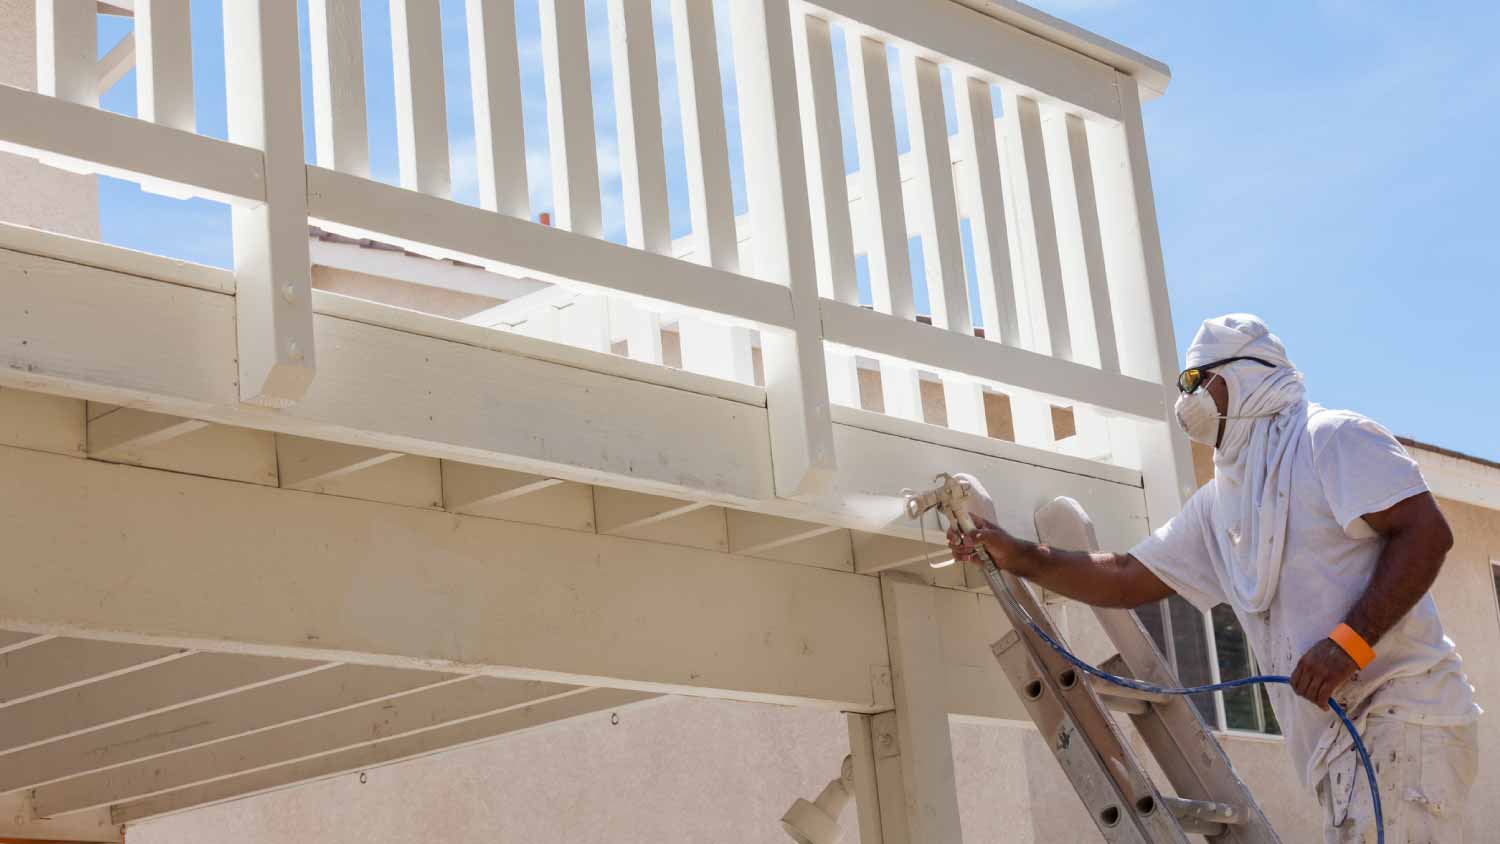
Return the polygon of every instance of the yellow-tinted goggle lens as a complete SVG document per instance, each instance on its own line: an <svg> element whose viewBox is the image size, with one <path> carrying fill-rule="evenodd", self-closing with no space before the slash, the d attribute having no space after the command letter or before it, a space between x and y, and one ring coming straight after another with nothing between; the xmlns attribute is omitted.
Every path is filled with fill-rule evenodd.
<svg viewBox="0 0 1500 844"><path fill-rule="evenodd" d="M1202 382L1204 373L1201 369L1194 368L1185 370L1179 375L1178 383L1179 389L1182 393L1191 393L1198 389Z"/></svg>

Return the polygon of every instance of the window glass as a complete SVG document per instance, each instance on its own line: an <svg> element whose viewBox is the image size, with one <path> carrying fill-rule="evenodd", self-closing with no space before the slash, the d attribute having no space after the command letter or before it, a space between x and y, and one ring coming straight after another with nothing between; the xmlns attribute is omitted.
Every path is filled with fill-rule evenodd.
<svg viewBox="0 0 1500 844"><path fill-rule="evenodd" d="M1218 604L1211 612L1221 682L1239 680L1252 675L1253 663L1245 634L1231 608L1226 604ZM1262 731L1264 727L1258 692L1254 687L1242 687L1223 691L1226 725L1230 729Z"/></svg>
<svg viewBox="0 0 1500 844"><path fill-rule="evenodd" d="M1212 682L1207 643L1202 613L1189 602L1175 595L1167 600L1171 640L1176 657L1179 679L1186 687L1207 684ZM1192 695L1191 699L1202 717L1212 726L1217 726L1213 694Z"/></svg>

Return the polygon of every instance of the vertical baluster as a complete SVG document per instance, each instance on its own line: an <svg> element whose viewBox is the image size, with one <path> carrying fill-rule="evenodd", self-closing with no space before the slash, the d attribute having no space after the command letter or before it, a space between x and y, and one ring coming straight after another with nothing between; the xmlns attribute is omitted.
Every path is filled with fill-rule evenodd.
<svg viewBox="0 0 1500 844"><path fill-rule="evenodd" d="M438 5L430 0L390 0L398 150L402 187L445 198L452 194L447 131L440 15Z"/></svg>
<svg viewBox="0 0 1500 844"><path fill-rule="evenodd" d="M585 16L583 0L541 0L539 5L555 221L559 227L592 237L602 237L602 223Z"/></svg>
<svg viewBox="0 0 1500 844"><path fill-rule="evenodd" d="M1137 439L1136 455L1143 471L1150 528L1156 528L1175 515L1196 487L1188 444L1173 420L1174 381L1177 370L1176 350L1142 120L1137 82L1125 74L1116 74L1121 101L1121 124L1089 127L1090 153L1094 159L1103 248L1119 324L1118 345L1122 373L1161 384L1164 411L1161 423L1141 423L1111 419L1112 433L1127 437L1133 428Z"/></svg>
<svg viewBox="0 0 1500 844"><path fill-rule="evenodd" d="M757 276L790 287L794 323L791 331L762 331L762 337L776 494L783 497L818 495L828 488L836 463L816 280L816 268L810 220L788 0L732 0L732 27L740 113L755 117L742 122L747 195Z"/></svg>
<svg viewBox="0 0 1500 844"><path fill-rule="evenodd" d="M480 204L485 209L521 219L531 219L527 173L514 0L466 0L466 16L469 38L471 83L474 114L476 157Z"/></svg>
<svg viewBox="0 0 1500 844"><path fill-rule="evenodd" d="M609 0L608 6L615 105L627 243L632 247L666 255L671 249L670 225L651 0ZM610 309L625 321L627 348L630 357L660 364L661 360L660 320L657 314L628 302Z"/></svg>
<svg viewBox="0 0 1500 844"><path fill-rule="evenodd" d="M873 305L875 310L909 320L916 317L907 241L907 232L885 44L870 38L851 36L848 42L853 111L861 158L859 180ZM896 362L881 361L881 377L886 413L922 422L923 416L918 375L914 368Z"/></svg>
<svg viewBox="0 0 1500 844"><path fill-rule="evenodd" d="M1035 351L1069 360L1074 359L1062 282L1057 238L1038 103L1031 98L1007 93L1005 103L1006 139L1013 185L1010 193L1023 229L1021 244L1027 284L1032 288L1033 320L1047 329L1036 334Z"/></svg>
<svg viewBox="0 0 1500 844"><path fill-rule="evenodd" d="M917 168L914 176L903 188L910 193L919 232L922 238L928 292L934 325L965 334L973 334L959 230L957 207L939 66L906 50L902 58L903 85L912 159Z"/></svg>
<svg viewBox="0 0 1500 844"><path fill-rule="evenodd" d="M235 204L231 209L234 258L240 391L242 402L283 407L302 398L313 377L316 365L313 343L309 246L307 232L306 182L299 73L297 8L283 0L223 0L228 140L265 152L266 202L254 208Z"/></svg>
<svg viewBox="0 0 1500 844"><path fill-rule="evenodd" d="M96 13L95 4L81 0L36 0L37 65L37 92L83 105L98 106Z"/></svg>
<svg viewBox="0 0 1500 844"><path fill-rule="evenodd" d="M1085 125L1081 117L1059 111L1049 115L1042 123L1055 210L1060 253L1075 359L1114 372L1120 371L1105 264ZM1061 444L1067 452L1098 459L1108 456L1112 450L1106 421L1095 408L1074 406L1077 436Z"/></svg>
<svg viewBox="0 0 1500 844"><path fill-rule="evenodd" d="M138 116L143 119L191 132L196 130L192 65L190 12L188 0L137 0L134 11L136 50Z"/></svg>
<svg viewBox="0 0 1500 844"><path fill-rule="evenodd" d="M548 119L549 147L556 226L598 239L603 236L601 201L594 123L584 0L542 0L539 4L541 40ZM607 318L608 308L595 303L560 315L564 324L589 319ZM588 329L565 328L563 339L609 334L607 324ZM601 296L590 293L579 298Z"/></svg>
<svg viewBox="0 0 1500 844"><path fill-rule="evenodd" d="M809 15L793 17L802 136L806 145L808 184L820 296L851 304L858 304L853 237L829 21ZM857 366L853 354L829 348L825 353L832 402L848 406L860 407Z"/></svg>
<svg viewBox="0 0 1500 844"><path fill-rule="evenodd" d="M672 7L676 61L682 117L687 184L695 245L692 258L699 263L734 272L741 271L733 210L725 119L712 0L673 0ZM711 322L685 314L678 321L684 369L748 383L753 382L750 333L748 328Z"/></svg>
<svg viewBox="0 0 1500 844"><path fill-rule="evenodd" d="M990 84L982 79L968 78L963 81L956 93L960 146L964 177L962 181L968 193L968 208L982 316L987 338L1012 346L1021 345L1018 323L1018 308L1010 261L1010 248Z"/></svg>
<svg viewBox="0 0 1500 844"><path fill-rule="evenodd" d="M309 0L309 30L311 49L316 159L319 166L369 178L369 147L366 123L366 104L363 65L362 25L359 0Z"/></svg>

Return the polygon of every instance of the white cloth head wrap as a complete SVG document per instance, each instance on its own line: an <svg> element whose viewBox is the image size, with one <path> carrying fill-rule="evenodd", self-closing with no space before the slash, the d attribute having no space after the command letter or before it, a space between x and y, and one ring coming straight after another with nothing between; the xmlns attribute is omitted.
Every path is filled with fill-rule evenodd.
<svg viewBox="0 0 1500 844"><path fill-rule="evenodd" d="M1283 344L1257 316L1245 314L1231 314L1204 321L1186 354L1186 365L1190 368L1237 356L1257 357L1275 366L1269 368L1253 361L1239 361L1211 370L1227 381L1229 398L1227 412L1228 419L1215 456L1215 491L1212 538L1229 566L1230 596L1238 608L1252 612L1265 612L1275 595L1284 558L1292 470L1297 452L1306 444L1308 407L1302 375L1288 358Z"/></svg>

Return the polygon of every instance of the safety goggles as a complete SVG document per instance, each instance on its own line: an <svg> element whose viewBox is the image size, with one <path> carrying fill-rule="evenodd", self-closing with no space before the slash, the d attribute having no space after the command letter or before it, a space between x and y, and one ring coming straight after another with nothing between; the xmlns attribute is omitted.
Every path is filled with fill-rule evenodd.
<svg viewBox="0 0 1500 844"><path fill-rule="evenodd" d="M1251 361L1270 368L1275 368L1275 364L1256 357L1246 356L1236 356L1219 360L1196 367L1183 370L1180 374L1177 382L1180 392L1186 394L1195 392L1204 382L1209 372L1214 369L1236 361Z"/></svg>

